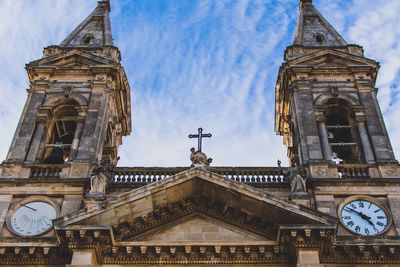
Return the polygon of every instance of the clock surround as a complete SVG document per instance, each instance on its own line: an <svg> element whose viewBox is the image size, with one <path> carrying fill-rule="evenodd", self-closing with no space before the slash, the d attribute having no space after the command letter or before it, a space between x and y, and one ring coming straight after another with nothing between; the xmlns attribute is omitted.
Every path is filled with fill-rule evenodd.
<svg viewBox="0 0 400 267"><path fill-rule="evenodd" d="M377 236L385 233L392 227L392 216L385 204L375 198L362 195L357 195L346 198L338 207L338 217L342 225L347 231L360 236Z"/></svg>
<svg viewBox="0 0 400 267"><path fill-rule="evenodd" d="M31 196L15 203L9 210L6 219L6 224L9 231L16 235L23 237L34 237L43 235L52 229L51 221L60 216L60 211L58 203L49 197L41 196ZM22 228L29 226L29 230Z"/></svg>

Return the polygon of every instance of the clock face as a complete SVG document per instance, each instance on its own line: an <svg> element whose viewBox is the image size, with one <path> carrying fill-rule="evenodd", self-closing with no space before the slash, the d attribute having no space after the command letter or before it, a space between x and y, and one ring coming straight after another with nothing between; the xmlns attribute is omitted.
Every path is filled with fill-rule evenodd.
<svg viewBox="0 0 400 267"><path fill-rule="evenodd" d="M390 221L388 217L387 211L380 205L374 203L374 202L364 199L356 199L349 202L344 205L340 212L340 217L341 221L345 228L354 233L359 235L368 236L378 235L383 233L388 229Z"/></svg>
<svg viewBox="0 0 400 267"><path fill-rule="evenodd" d="M20 203L18 208L16 210L12 215L10 219L10 225L13 231L17 234L23 236L34 236L42 234L48 231L52 226L52 220L57 217L57 212L54 206L46 202L40 201L32 201L24 204Z"/></svg>

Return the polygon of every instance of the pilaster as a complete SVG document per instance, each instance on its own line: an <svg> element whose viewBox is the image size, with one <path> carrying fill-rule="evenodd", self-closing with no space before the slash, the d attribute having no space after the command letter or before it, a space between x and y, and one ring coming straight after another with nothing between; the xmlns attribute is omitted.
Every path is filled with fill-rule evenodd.
<svg viewBox="0 0 400 267"><path fill-rule="evenodd" d="M71 264L65 266L70 267L99 267L102 265L98 265L96 260L95 251L90 249L84 250L86 249L73 249L72 253L72 257Z"/></svg>

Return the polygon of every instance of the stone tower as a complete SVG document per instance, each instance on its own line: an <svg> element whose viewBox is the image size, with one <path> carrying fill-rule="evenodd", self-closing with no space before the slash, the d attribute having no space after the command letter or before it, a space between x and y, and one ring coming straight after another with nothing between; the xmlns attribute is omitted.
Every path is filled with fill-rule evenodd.
<svg viewBox="0 0 400 267"><path fill-rule="evenodd" d="M48 46L44 49L43 57L26 65L30 84L28 92L28 97L6 159L4 163L3 176L25 178L33 175L40 176L42 167L54 167L55 175L63 177L88 177L91 166L102 161L114 164L117 159L118 149L122 142L122 136L128 135L131 131L130 88L123 68L120 63L120 52L113 44L109 17L110 5L108 1L103 0L98 2L96 9L59 45Z"/></svg>
<svg viewBox="0 0 400 267"><path fill-rule="evenodd" d="M336 176L335 171L328 170L334 161L346 164L366 164L374 167L370 170L373 176L379 177L394 174L397 165L376 97L377 93L375 86L379 63L364 56L362 47L346 43L342 36L334 29L314 7L311 0L301 0L300 5L299 19L293 44L286 49L284 57L285 61L280 69L276 89L276 105L275 130L284 137L284 143L287 147L289 160L292 164L297 163L310 166L312 176L321 177Z"/></svg>

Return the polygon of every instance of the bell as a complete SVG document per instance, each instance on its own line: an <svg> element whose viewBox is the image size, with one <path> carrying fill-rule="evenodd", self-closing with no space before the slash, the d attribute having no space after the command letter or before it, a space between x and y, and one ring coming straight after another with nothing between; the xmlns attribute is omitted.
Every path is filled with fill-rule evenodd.
<svg viewBox="0 0 400 267"><path fill-rule="evenodd" d="M50 154L47 158L44 159L43 163L50 164L64 164L63 151L63 150L62 146L54 146Z"/></svg>

